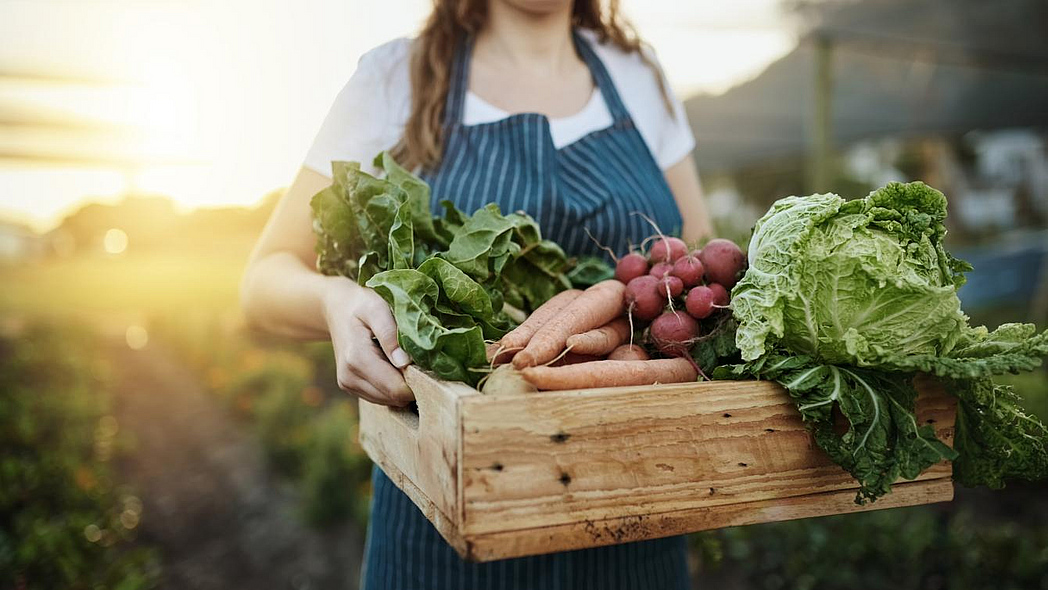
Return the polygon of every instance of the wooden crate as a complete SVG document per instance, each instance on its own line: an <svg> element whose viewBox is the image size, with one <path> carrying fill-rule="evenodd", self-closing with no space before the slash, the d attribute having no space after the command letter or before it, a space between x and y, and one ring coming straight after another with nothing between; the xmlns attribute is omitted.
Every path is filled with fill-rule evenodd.
<svg viewBox="0 0 1048 590"><path fill-rule="evenodd" d="M771 382L727 381L490 396L461 384L438 381L413 366L405 375L417 398L418 413L360 402L360 442L368 454L415 503L449 543L466 559L485 561L647 539L716 528L947 501L952 499L951 467L947 462L933 466L914 481L895 484L893 493L865 507L854 504L856 482L816 447L784 390ZM918 382L917 416L921 423L932 423L943 442L952 443L956 401L931 380Z"/></svg>

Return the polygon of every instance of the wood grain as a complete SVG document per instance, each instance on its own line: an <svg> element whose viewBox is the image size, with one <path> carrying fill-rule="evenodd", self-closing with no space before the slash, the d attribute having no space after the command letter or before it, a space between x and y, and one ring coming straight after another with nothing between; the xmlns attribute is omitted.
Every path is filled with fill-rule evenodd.
<svg viewBox="0 0 1048 590"><path fill-rule="evenodd" d="M360 424L359 435L361 445L372 459L381 466L393 466L426 495L427 499L456 524L461 523L461 509L464 505L461 498L459 460L462 455L459 416L459 400L466 397L479 396L479 392L460 383L439 382L411 365L403 375L416 397L417 414L409 409L398 409L372 404L364 400L359 401Z"/></svg>
<svg viewBox="0 0 1048 590"><path fill-rule="evenodd" d="M856 488L856 482L813 444L796 409L783 390L770 382L717 382L627 387L462 400L464 517L462 532L469 535L586 521L757 501ZM935 421L940 438L952 441L953 399L937 391L920 396L918 419ZM920 479L948 477L951 471L948 462L927 469Z"/></svg>
<svg viewBox="0 0 1048 590"><path fill-rule="evenodd" d="M547 527L476 535L464 540L465 549L459 552L467 559L483 562L522 556L608 545L728 527L927 504L953 500L953 482L948 479L935 479L926 481L895 484L892 493L871 504L861 506L854 503L854 491L836 491L789 498L693 509L664 513L590 521Z"/></svg>
<svg viewBox="0 0 1048 590"><path fill-rule="evenodd" d="M658 537L705 529L943 501L953 498L949 463L933 466L916 481L896 484L892 494L864 507L854 504L857 483L816 447L786 392L772 382L729 381L488 396L461 384L439 382L412 366L404 374L418 401L418 415L361 402L361 443L368 454L413 501L460 554L483 561ZM931 379L916 381L919 391L917 419L933 426L941 440L952 445L956 401Z"/></svg>

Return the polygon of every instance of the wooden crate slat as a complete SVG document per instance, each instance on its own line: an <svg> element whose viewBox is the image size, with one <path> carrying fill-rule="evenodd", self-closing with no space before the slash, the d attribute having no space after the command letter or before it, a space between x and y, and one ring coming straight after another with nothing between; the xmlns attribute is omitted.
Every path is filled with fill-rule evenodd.
<svg viewBox="0 0 1048 590"><path fill-rule="evenodd" d="M577 521L649 513L653 507L675 510L788 497L857 487L854 479L815 447L792 403L780 387L764 381L749 389L744 382L713 382L700 384L546 393L490 399L483 396L462 400L463 445L464 534L480 534L499 530L529 528L539 521L552 526ZM939 391L922 394L917 409L918 420L934 420L941 439L952 441L954 399ZM921 474L924 479L948 476L952 468L945 462Z"/></svg>
<svg viewBox="0 0 1048 590"><path fill-rule="evenodd" d="M639 517L625 517L524 530L477 535L461 542L466 546L460 552L465 558L481 562L558 551L563 551L657 538L712 529L918 505L949 501L953 499L953 482L948 479L941 478L932 480L895 484L892 493L871 504L860 506L854 503L855 490L837 491L790 498L694 509Z"/></svg>
<svg viewBox="0 0 1048 590"><path fill-rule="evenodd" d="M366 452L409 497L459 554L481 561L616 543L721 527L942 501L952 498L949 463L933 466L915 481L896 484L892 494L864 507L853 504L857 483L815 446L784 390L769 382L714 382L514 395L487 396L461 384L439 382L413 366L404 373L417 398L418 414L360 402L360 440ZM918 420L933 425L942 441L952 444L956 401L933 380L919 380Z"/></svg>

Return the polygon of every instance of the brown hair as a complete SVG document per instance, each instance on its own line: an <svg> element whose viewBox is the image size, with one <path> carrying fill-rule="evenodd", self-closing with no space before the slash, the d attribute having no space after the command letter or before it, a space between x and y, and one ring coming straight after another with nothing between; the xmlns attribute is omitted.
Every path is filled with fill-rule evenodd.
<svg viewBox="0 0 1048 590"><path fill-rule="evenodd" d="M486 21L488 0L434 0L434 8L413 46L410 67L412 94L411 112L401 139L392 151L395 158L410 169L416 167L435 168L441 160L443 147L445 103L451 80L451 65L457 44L469 35L478 32ZM672 114L673 108L661 74L649 56L641 50L643 43L631 25L619 13L619 0L583 0L574 0L572 15L572 26L589 29L595 32L600 43L609 42L626 52L640 52L640 56L654 71L666 107Z"/></svg>

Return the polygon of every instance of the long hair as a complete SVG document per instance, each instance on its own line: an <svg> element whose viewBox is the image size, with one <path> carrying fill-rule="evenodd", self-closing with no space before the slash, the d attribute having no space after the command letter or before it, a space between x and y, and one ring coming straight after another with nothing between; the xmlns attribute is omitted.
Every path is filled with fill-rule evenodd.
<svg viewBox="0 0 1048 590"><path fill-rule="evenodd" d="M397 160L408 167L435 168L440 162L443 154L445 102L450 85L451 66L456 46L467 36L478 32L487 19L488 0L434 0L434 8L413 46L410 65L410 79L412 90L411 112L401 139L392 151ZM674 110L663 78L656 65L642 49L643 43L631 25L619 13L619 0L574 0L572 15L572 26L593 30L601 43L609 42L626 52L637 52L653 71L666 107L671 114Z"/></svg>

